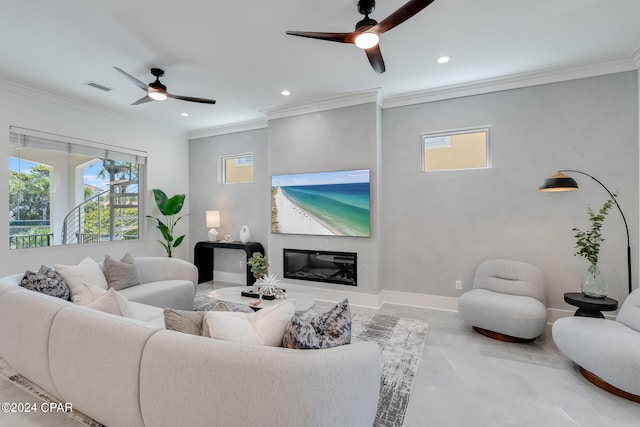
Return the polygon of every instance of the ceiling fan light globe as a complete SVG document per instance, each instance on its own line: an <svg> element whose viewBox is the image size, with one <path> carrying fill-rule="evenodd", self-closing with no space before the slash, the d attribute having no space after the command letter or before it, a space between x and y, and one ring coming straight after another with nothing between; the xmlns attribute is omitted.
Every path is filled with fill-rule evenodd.
<svg viewBox="0 0 640 427"><path fill-rule="evenodd" d="M162 101L167 99L167 95L165 93L159 92L150 92L149 91L148 96L154 100L158 101Z"/></svg>
<svg viewBox="0 0 640 427"><path fill-rule="evenodd" d="M378 34L371 32L363 32L356 37L355 42L356 46L362 49L369 49L379 44L379 38Z"/></svg>

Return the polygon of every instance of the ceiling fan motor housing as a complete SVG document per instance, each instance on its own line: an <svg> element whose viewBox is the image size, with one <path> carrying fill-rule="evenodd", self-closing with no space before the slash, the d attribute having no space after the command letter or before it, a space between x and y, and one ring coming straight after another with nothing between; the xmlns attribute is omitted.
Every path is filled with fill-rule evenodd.
<svg viewBox="0 0 640 427"><path fill-rule="evenodd" d="M359 0L358 3L358 9L359 13L366 16L372 13L375 9L375 0Z"/></svg>

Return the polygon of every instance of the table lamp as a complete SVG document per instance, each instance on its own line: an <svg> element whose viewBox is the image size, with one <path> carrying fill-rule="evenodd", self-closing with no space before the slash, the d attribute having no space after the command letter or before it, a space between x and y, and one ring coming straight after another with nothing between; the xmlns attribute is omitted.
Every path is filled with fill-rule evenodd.
<svg viewBox="0 0 640 427"><path fill-rule="evenodd" d="M209 241L217 241L218 231L214 228L220 226L220 210L214 210L212 211L206 211L206 225L209 229L208 234Z"/></svg>

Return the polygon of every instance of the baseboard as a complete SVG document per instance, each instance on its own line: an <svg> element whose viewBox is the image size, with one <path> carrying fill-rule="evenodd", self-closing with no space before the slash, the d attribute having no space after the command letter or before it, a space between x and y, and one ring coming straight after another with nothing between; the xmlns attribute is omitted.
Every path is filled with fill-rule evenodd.
<svg viewBox="0 0 640 427"><path fill-rule="evenodd" d="M361 293L357 292L300 285L282 282L282 286L288 289L310 293L319 301L339 302L347 298L352 305L373 308L380 308L384 303L453 312L458 312L458 298L397 291L383 290L377 294ZM215 272L215 280L243 285L247 282L244 274L221 272ZM557 319L574 316L575 310L547 308L547 324L553 324ZM615 320L616 315L604 314L607 319Z"/></svg>

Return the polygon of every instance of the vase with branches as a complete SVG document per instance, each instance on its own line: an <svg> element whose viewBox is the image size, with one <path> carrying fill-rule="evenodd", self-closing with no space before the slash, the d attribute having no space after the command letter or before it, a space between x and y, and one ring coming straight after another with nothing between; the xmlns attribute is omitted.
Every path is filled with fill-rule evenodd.
<svg viewBox="0 0 640 427"><path fill-rule="evenodd" d="M582 230L578 228L572 228L575 233L577 251L574 255L583 257L590 263L582 278L581 285L582 293L589 297L596 298L606 298L608 291L608 287L606 281L600 272L598 264L598 260L601 244L605 241L601 231L606 216L611 208L615 203L615 198L618 194L613 194L611 198L605 202L599 210L595 211L589 206L587 209L587 215L591 224L590 228Z"/></svg>

